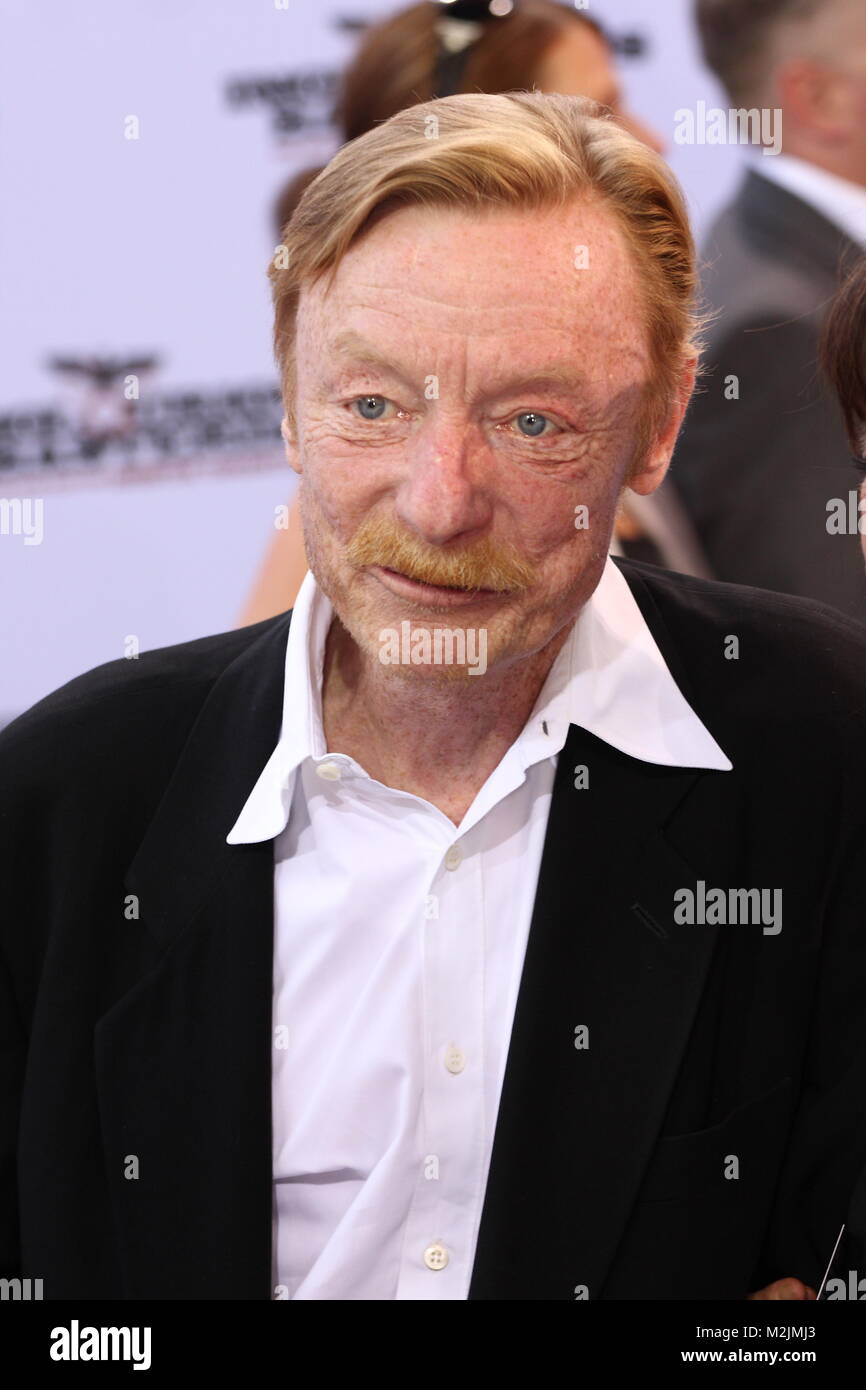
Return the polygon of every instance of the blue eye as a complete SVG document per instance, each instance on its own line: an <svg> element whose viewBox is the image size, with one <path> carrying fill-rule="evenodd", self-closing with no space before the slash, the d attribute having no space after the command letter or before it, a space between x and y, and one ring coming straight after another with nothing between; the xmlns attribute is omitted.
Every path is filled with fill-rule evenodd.
<svg viewBox="0 0 866 1390"><path fill-rule="evenodd" d="M353 404L358 404L362 418L372 420L381 418L387 403L385 398L374 395L358 397Z"/></svg>
<svg viewBox="0 0 866 1390"><path fill-rule="evenodd" d="M530 437L537 437L542 434L548 421L546 417L536 412L530 411L520 412L516 419L520 428L521 426L520 422L526 422L526 428L521 431Z"/></svg>

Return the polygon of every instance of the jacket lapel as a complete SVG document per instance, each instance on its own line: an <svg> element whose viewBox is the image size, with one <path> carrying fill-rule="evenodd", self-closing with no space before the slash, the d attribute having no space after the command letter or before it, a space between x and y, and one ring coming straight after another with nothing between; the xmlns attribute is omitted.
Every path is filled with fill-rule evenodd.
<svg viewBox="0 0 866 1390"><path fill-rule="evenodd" d="M720 774L651 765L627 756L573 725L558 765L528 945L515 1014L469 1297L475 1299L548 1300L598 1298L661 1126L700 997L718 929L711 926L678 926L673 923L675 889L694 885L698 875L664 839L661 828L698 779ZM589 786L578 791L574 784L576 766L588 768Z"/></svg>
<svg viewBox="0 0 866 1390"><path fill-rule="evenodd" d="M100 1115L111 1198L121 1253L126 1298L271 1298L271 1019L273 936L273 842L229 847L224 840L279 737L288 614L268 623L215 683L198 716L163 799L125 878L126 892L138 898L140 920L124 923L124 930L146 933L148 949L136 948L137 974L97 1023L95 1039Z"/></svg>

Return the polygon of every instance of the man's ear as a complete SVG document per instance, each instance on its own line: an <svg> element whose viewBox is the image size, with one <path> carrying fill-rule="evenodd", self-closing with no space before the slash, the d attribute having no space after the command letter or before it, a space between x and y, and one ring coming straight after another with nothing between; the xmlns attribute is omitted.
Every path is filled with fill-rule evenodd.
<svg viewBox="0 0 866 1390"><path fill-rule="evenodd" d="M659 487L666 474L683 420L694 388L699 358L695 355L687 360L682 369L675 398L663 427L656 435L645 455L628 481L627 487L641 495L649 495Z"/></svg>
<svg viewBox="0 0 866 1390"><path fill-rule="evenodd" d="M281 423L281 432L284 442L287 460L292 470L299 474L301 472L298 455L296 431L293 423L289 420L289 416L284 416Z"/></svg>

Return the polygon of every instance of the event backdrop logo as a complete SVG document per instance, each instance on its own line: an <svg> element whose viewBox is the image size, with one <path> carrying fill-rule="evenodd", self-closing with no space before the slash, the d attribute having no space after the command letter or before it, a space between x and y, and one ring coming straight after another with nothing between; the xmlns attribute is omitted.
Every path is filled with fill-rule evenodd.
<svg viewBox="0 0 866 1390"><path fill-rule="evenodd" d="M111 357L52 357L48 364L68 390L64 407L14 408L0 415L0 491L10 494L36 483L87 481L141 481L181 474L234 471L272 467L281 454L279 429L282 413L279 391L275 384L251 384L196 390L160 390L150 381L161 359L154 353L143 352Z"/></svg>

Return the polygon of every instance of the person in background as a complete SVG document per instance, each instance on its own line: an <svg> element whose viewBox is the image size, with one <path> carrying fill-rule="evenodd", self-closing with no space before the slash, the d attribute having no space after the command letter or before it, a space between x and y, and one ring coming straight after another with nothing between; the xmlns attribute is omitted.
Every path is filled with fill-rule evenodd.
<svg viewBox="0 0 866 1390"><path fill-rule="evenodd" d="M821 344L821 362L825 374L838 395L849 441L858 468L862 473L866 467L866 256L857 263L837 295L826 322ZM866 556L866 481L864 481L859 509L859 533L862 547Z"/></svg>
<svg viewBox="0 0 866 1390"><path fill-rule="evenodd" d="M866 244L866 7L861 0L697 0L696 17L705 60L725 88L733 108L782 112L782 154L765 155L756 149L736 197L716 221L704 247L704 298L716 316L708 335L705 365L711 370L690 406L671 472L717 578L822 600L863 621L866 611L866 578L855 534L837 534L828 519L834 502L856 485L837 401L821 381L816 360L822 321L845 270Z"/></svg>
<svg viewBox="0 0 866 1390"><path fill-rule="evenodd" d="M611 47L600 25L585 13L553 0L523 0L504 15L491 14L489 5L458 3L445 7L439 3L417 3L368 28L355 58L343 75L333 118L344 142L357 138L398 111L423 101L461 91L500 93L533 86L544 92L587 96L609 110L620 125L659 153L663 152L662 138L628 109L613 61ZM659 559L673 568L706 577L710 573L675 491L667 484L658 497L629 496L620 509L613 552L639 559ZM240 625L251 624L290 608L308 568L296 501L289 509L286 528L277 530L240 618ZM321 170L312 167L296 175L281 192L275 207L275 229L278 240L305 190Z"/></svg>

